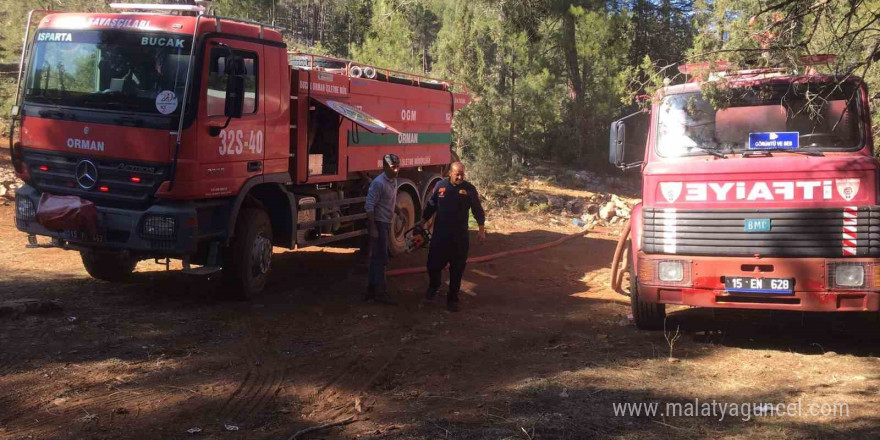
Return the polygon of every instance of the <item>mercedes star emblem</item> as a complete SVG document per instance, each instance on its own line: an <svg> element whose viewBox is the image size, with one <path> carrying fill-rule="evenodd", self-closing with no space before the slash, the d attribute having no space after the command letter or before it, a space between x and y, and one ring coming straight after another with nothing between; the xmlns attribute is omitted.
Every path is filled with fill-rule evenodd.
<svg viewBox="0 0 880 440"><path fill-rule="evenodd" d="M98 173L96 165L88 160L82 160L77 165L75 173L75 178L80 187L87 190L92 188L97 184L98 178Z"/></svg>

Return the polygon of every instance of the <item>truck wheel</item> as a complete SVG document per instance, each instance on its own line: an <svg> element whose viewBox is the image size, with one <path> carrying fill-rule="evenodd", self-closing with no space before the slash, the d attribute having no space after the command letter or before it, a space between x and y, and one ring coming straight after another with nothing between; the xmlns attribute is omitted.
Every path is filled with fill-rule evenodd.
<svg viewBox="0 0 880 440"><path fill-rule="evenodd" d="M631 248L628 254L628 263L631 305L631 309L635 324L638 329L645 330L662 330L666 314L665 304L657 303L649 303L642 300L639 293L638 279L635 273Z"/></svg>
<svg viewBox="0 0 880 440"><path fill-rule="evenodd" d="M231 244L224 254L223 276L230 290L229 296L236 299L247 299L261 292L265 286L271 266L273 250L273 237L270 219L264 210L252 208L247 208L242 210L236 223L235 234Z"/></svg>
<svg viewBox="0 0 880 440"><path fill-rule="evenodd" d="M397 202L396 206L400 213L399 215L394 215L391 230L391 236L389 242L389 246L392 255L398 255L406 252L406 246L405 233L415 224L415 206L411 195L405 191L400 191L397 195Z"/></svg>
<svg viewBox="0 0 880 440"><path fill-rule="evenodd" d="M103 252L81 251L81 258L85 269L89 275L96 279L111 282L123 282L128 280L133 272L137 263L137 260L121 252Z"/></svg>

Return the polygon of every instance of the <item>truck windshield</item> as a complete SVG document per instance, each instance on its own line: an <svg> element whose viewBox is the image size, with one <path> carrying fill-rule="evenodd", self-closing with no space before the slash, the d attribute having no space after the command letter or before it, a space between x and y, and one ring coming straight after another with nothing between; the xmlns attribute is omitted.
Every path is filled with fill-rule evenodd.
<svg viewBox="0 0 880 440"><path fill-rule="evenodd" d="M737 88L721 92L721 104L709 102L700 92L667 95L660 103L658 120L657 153L665 158L692 155L706 155L708 149L723 153L738 153L749 149L750 134L772 138L781 132L797 133L786 135L799 139L796 146L799 150L814 151L848 151L858 149L863 145L862 112L859 88L853 84L818 84L813 83L755 88Z"/></svg>
<svg viewBox="0 0 880 440"><path fill-rule="evenodd" d="M179 114L179 101L183 96L192 38L180 35L112 30L87 30L71 31L43 30L36 34L34 51L25 90L25 101L62 106L166 115Z"/></svg>

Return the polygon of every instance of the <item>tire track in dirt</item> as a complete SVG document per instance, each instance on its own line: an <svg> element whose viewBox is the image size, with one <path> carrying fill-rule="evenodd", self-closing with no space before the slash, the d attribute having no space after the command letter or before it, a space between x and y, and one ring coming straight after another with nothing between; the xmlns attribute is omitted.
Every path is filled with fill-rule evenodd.
<svg viewBox="0 0 880 440"><path fill-rule="evenodd" d="M266 353L262 347L270 346L270 337L267 333L264 341L258 341L254 338L248 338L245 344L246 361L249 367L244 378L221 406L212 412L217 419L224 423L239 424L246 424L250 421L273 401L283 388L284 382L291 369L283 367L271 367L265 364Z"/></svg>
<svg viewBox="0 0 880 440"><path fill-rule="evenodd" d="M347 365L340 373L333 377L316 391L313 397L316 401L320 400L322 395L329 391L332 395L336 390L328 390L332 387L353 373L363 362L363 355L359 354L347 364Z"/></svg>
<svg viewBox="0 0 880 440"><path fill-rule="evenodd" d="M333 377L316 391L313 397L314 409L309 416L325 420L331 420L346 414L359 411L358 403L381 377L389 372L391 366L399 357L402 350L398 349L392 353L373 357L356 356L341 373Z"/></svg>
<svg viewBox="0 0 880 440"><path fill-rule="evenodd" d="M254 395L249 401L243 401L237 411L232 417L239 420L248 420L261 412L280 392L288 370L279 369L272 372L267 376L263 386Z"/></svg>
<svg viewBox="0 0 880 440"><path fill-rule="evenodd" d="M0 360L0 379L9 375L15 374L17 365L16 363Z"/></svg>
<svg viewBox="0 0 880 440"><path fill-rule="evenodd" d="M23 366L23 362L17 362L14 357L11 359L6 359L0 358L0 381L1 381L19 373ZM4 402L7 398L11 397L8 395L14 393L0 393L0 403ZM0 417L2 417L2 413L0 413ZM4 408L2 405L0 409Z"/></svg>
<svg viewBox="0 0 880 440"><path fill-rule="evenodd" d="M283 387L284 381L288 373L288 369L275 369L262 371L255 369L250 369L236 389L219 408L213 411L214 416L219 420L225 423L240 424L245 424L268 405L280 392Z"/></svg>
<svg viewBox="0 0 880 440"><path fill-rule="evenodd" d="M5 425L7 429L5 435L35 435L39 438L46 438L59 431L69 430L77 425L81 427L92 421L100 423L104 417L107 421L122 417L138 417L143 409L150 409L168 397L169 393L159 390L145 389L120 390L66 402L62 403L65 408L51 408L52 404L48 402L42 402L23 409L1 421L0 425ZM113 417L117 410L122 414L117 417ZM30 415L30 420L24 420L25 415Z"/></svg>

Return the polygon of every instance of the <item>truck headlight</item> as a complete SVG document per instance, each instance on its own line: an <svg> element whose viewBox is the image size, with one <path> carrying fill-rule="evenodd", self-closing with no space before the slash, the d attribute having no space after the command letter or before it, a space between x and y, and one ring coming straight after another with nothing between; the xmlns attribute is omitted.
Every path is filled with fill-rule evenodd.
<svg viewBox="0 0 880 440"><path fill-rule="evenodd" d="M658 265L658 269L657 274L660 281L669 282L681 282L684 278L684 268L681 261L661 261Z"/></svg>
<svg viewBox="0 0 880 440"><path fill-rule="evenodd" d="M16 218L23 220L31 220L35 219L36 214L36 210L34 202L28 198L23 196L17 196L15 200L16 202Z"/></svg>
<svg viewBox="0 0 880 440"><path fill-rule="evenodd" d="M176 229L176 219L169 216L149 215L144 217L141 230L142 236L146 238L165 239L169 239L174 238Z"/></svg>
<svg viewBox="0 0 880 440"><path fill-rule="evenodd" d="M855 288L859 288L865 286L865 267L861 264L852 264L843 263L839 264L835 264L833 270L832 287Z"/></svg>
<svg viewBox="0 0 880 440"><path fill-rule="evenodd" d="M658 260L642 258L640 256L638 263L638 276L639 282L646 285L670 287L690 287L692 284L692 261L688 260L668 259Z"/></svg>

